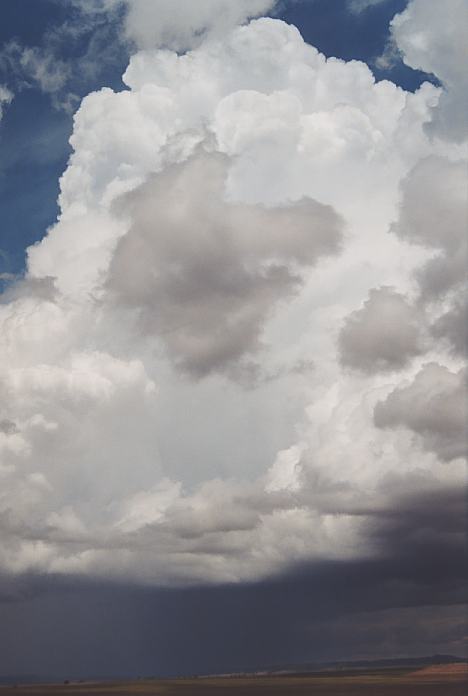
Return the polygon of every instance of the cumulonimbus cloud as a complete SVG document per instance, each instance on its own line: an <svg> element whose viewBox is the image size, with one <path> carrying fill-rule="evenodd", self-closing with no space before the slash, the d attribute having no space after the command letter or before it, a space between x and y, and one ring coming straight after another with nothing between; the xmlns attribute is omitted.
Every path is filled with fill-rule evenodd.
<svg viewBox="0 0 468 696"><path fill-rule="evenodd" d="M109 576L159 584L253 580L280 572L294 563L379 555L373 532L406 492L449 490L464 482L460 428L460 403L463 386L460 352L451 351L447 341L458 342L460 276L463 160L451 135L427 127L445 107L442 90L426 83L411 94L387 81L377 82L366 64L325 58L286 23L266 18L230 29L219 39L214 31L192 51L141 50L131 57L122 92L104 89L86 96L75 116L71 158L61 180L60 217L41 242L29 249L27 277L9 290L0 308L2 362L0 366L1 567L8 573L43 572ZM263 344L260 368L268 378L239 383L239 373ZM441 263L445 283L434 285L431 267ZM302 375L287 366L312 364L315 368Z"/></svg>

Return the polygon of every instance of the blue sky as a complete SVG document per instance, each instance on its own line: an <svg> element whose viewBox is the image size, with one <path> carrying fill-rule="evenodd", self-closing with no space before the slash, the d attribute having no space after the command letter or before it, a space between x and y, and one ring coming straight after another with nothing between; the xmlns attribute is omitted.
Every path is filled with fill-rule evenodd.
<svg viewBox="0 0 468 696"><path fill-rule="evenodd" d="M33 79L27 85L4 58L0 63L0 82L9 86L16 96L7 109L0 127L1 156L0 165L0 203L2 214L0 233L0 274L19 274L24 269L25 248L40 239L56 218L60 176L66 165L70 152L68 141L72 127L72 114L54 103L54 95L44 93ZM414 91L423 80L432 79L425 74L407 67L400 61L385 71L375 66L375 59L384 51L388 37L389 22L394 15L404 9L407 0L388 0L358 13L351 12L346 0L295 0L282 3L276 15L299 28L305 40L315 46L327 56L361 60L371 65L377 79L390 79L407 90ZM126 46L118 40L116 23L106 26L82 27L80 34L72 39L67 34L57 43L55 55L71 67L71 77L64 90L77 96L75 102L90 92L107 85L117 90L125 88L120 78L126 65L128 55ZM14 2L2 2L0 9L0 40L4 48L14 40L24 47L48 47L51 30L58 29L76 15L66 4L50 0L18 0ZM80 71L79 62L89 49L91 41L102 36L106 43L106 56L96 52L96 73L87 75Z"/></svg>
<svg viewBox="0 0 468 696"><path fill-rule="evenodd" d="M60 176L65 168L70 152L68 141L72 128L72 111L54 103L54 94L45 93L34 80L25 81L4 58L0 63L0 83L7 84L15 96L4 116L0 129L0 138L2 152L0 168L0 203L2 210L0 241L3 273L21 273L24 266L24 249L42 237L47 228L56 218ZM55 56L71 66L71 77L65 89L76 96L76 102L91 91L107 86L117 89L124 88L120 78L126 65L128 56L117 43L116 25L105 28L99 27L85 28L73 39L65 33L54 49ZM65 3L48 0L20 0L3 3L0 9L1 21L1 41L4 49L14 40L22 46L46 48L50 42L48 33L61 27L74 16ZM105 61L97 60L95 74L82 74L77 63L87 52L91 39L104 32L116 49Z"/></svg>

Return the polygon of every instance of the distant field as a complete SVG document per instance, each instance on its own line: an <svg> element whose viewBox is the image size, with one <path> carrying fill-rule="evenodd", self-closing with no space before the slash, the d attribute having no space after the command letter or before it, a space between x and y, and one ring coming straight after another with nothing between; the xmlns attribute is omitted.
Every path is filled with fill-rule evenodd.
<svg viewBox="0 0 468 696"><path fill-rule="evenodd" d="M0 687L0 696L17 696L21 694L35 696L137 696L141 694L157 696L235 696L293 696L297 695L320 696L445 696L467 696L468 674L465 666L446 665L442 667L433 667L415 671L390 670L354 673L333 673L286 676L213 678L166 680L141 680L129 682L78 683Z"/></svg>

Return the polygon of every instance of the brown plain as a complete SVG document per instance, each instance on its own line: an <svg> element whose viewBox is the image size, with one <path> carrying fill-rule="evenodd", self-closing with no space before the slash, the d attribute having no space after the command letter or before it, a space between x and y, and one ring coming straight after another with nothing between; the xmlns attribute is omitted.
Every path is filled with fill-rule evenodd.
<svg viewBox="0 0 468 696"><path fill-rule="evenodd" d="M140 696L315 696L466 696L468 692L468 664L448 665L437 665L411 671L398 669L361 672L333 672L296 675L208 678L161 680L140 680L129 682L77 682L66 684L0 686L0 696Z"/></svg>

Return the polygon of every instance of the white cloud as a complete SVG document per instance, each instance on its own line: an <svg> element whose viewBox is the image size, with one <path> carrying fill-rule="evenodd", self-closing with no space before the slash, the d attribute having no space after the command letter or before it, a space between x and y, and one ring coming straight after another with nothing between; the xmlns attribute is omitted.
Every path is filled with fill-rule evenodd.
<svg viewBox="0 0 468 696"><path fill-rule="evenodd" d="M148 49L164 47L173 50L184 51L199 45L204 40L218 37L225 34L232 28L250 18L262 15L273 9L277 0L237 0L233 3L229 0L198 0L194 3L190 0L180 0L175 4L169 0L125 0L126 7L125 32L127 38L134 42L139 49Z"/></svg>
<svg viewBox="0 0 468 696"><path fill-rule="evenodd" d="M231 581L263 577L298 561L375 554L370 536L378 511L389 509L401 493L461 484L464 467L448 441L452 426L459 429L460 359L444 342L459 334L442 318L458 306L458 284L450 280L451 297L426 298L420 281L430 254L439 253L447 265L460 244L458 228L463 202L456 189L463 166L459 151L441 138L432 141L425 126L436 117L441 91L426 83L413 95L388 82L376 83L366 64L324 58L285 23L266 18L229 30L218 41L219 17L215 16L205 41L184 56L168 50L142 50L133 55L124 77L129 89L116 94L108 88L86 96L75 116L71 159L61 181L60 218L41 242L28 250L28 276L9 291L0 307L0 478L1 568L11 572L31 570L125 577L153 583ZM427 410L448 400L450 413L434 420ZM186 41L197 28L188 15L178 33ZM339 332L344 323L340 346L356 370L343 369L339 360ZM247 357L261 346L261 366ZM289 368L314 363L306 373Z"/></svg>
<svg viewBox="0 0 468 696"><path fill-rule="evenodd" d="M71 142L75 151L60 184L63 216L109 204L116 196L142 183L150 173L157 172L169 162L182 160L211 133L216 148L235 158L228 182L229 196L248 202L281 203L307 195L351 213L358 197L370 191L368 202L378 215L386 204L384 191L396 187L402 170L408 169L428 146L420 125L430 118L430 108L437 100L439 92L428 84L413 96L387 82L376 83L366 64L325 58L303 41L296 29L278 21L263 19L240 28L221 41L204 44L197 51L181 56L166 51L140 52L132 57L124 78L131 90L116 93L106 89L86 97L75 117L75 126ZM254 59L255 70L249 69Z"/></svg>
<svg viewBox="0 0 468 696"><path fill-rule="evenodd" d="M59 291L76 296L89 293L97 288L102 281L106 272L114 249L119 239L125 231L125 226L116 219L109 216L106 211L94 211L87 214L77 215L70 219L64 217L57 226L50 231L45 241L40 242L28 249L28 261L31 278L38 279L46 277L55 277L55 286Z"/></svg>
<svg viewBox="0 0 468 696"><path fill-rule="evenodd" d="M298 491L301 487L301 476L302 472L301 459L303 447L296 445L287 450L280 451L276 459L268 473L268 480L266 486L266 492L287 491Z"/></svg>
<svg viewBox="0 0 468 696"><path fill-rule="evenodd" d="M122 35L136 50L166 49L183 52L197 47L205 41L218 38L225 35L236 26L244 23L251 18L261 16L274 10L279 0L237 0L233 3L229 0L177 0L176 4L171 0L69 0L83 16L97 19L103 15L114 19L119 13L123 13Z"/></svg>

